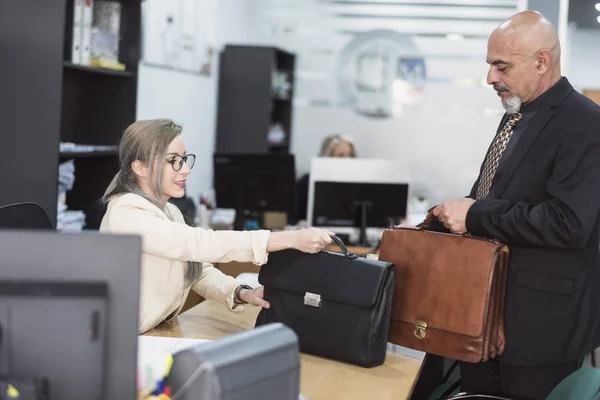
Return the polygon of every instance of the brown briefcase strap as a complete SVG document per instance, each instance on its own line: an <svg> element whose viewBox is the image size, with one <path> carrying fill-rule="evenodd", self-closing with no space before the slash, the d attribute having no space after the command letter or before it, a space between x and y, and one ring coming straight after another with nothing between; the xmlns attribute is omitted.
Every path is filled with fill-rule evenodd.
<svg viewBox="0 0 600 400"><path fill-rule="evenodd" d="M432 207L428 212L424 220L420 223L415 226L420 230L424 230L427 229L435 217L432 210L436 207ZM499 244L503 244L504 245L499 250L505 253L508 253L508 248L506 245L497 240L482 237L474 236L467 232L466 232L460 236L473 238L488 241Z"/></svg>
<svg viewBox="0 0 600 400"><path fill-rule="evenodd" d="M430 225L434 218L433 211L434 207L430 209L429 209L427 214L424 220L420 223L416 225L416 226L422 230L426 229Z"/></svg>

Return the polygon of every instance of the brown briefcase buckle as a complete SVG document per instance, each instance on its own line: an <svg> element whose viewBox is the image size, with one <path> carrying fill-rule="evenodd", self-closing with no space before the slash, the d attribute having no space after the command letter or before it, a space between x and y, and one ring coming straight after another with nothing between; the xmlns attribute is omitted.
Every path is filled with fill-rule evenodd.
<svg viewBox="0 0 600 400"><path fill-rule="evenodd" d="M415 325L414 334L417 338L422 339L426 337L427 323L424 321L420 320L416 320L414 324Z"/></svg>

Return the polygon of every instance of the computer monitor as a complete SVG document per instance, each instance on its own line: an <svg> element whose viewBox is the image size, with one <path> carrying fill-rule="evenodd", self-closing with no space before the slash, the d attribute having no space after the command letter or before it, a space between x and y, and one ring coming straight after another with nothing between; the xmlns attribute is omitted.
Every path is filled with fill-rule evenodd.
<svg viewBox="0 0 600 400"><path fill-rule="evenodd" d="M244 218L254 212L262 212L269 211L284 212L290 215L295 214L295 202L296 180L294 155L290 154L214 154L214 183L216 202L218 208L236 209L236 224L235 229L244 229Z"/></svg>
<svg viewBox="0 0 600 400"><path fill-rule="evenodd" d="M64 234L56 232L1 230L0 235L0 325L2 331L0 346L0 373L1 377L46 378L49 385L50 400L109 399L136 399L137 344L139 307L139 289L141 250L141 238L136 236L108 235L92 232L76 234Z"/></svg>
<svg viewBox="0 0 600 400"><path fill-rule="evenodd" d="M358 245L369 245L367 238L367 228L385 228L397 223L407 216L407 206L410 188L410 170L406 162L399 160L371 159L314 158L311 164L308 213L309 223L313 226L324 227L337 232L344 227L359 228Z"/></svg>
<svg viewBox="0 0 600 400"><path fill-rule="evenodd" d="M239 332L174 354L174 362L168 380L174 395L181 400L225 400L260 399L299 400L300 360L298 338L294 331L280 323L271 323L251 330Z"/></svg>

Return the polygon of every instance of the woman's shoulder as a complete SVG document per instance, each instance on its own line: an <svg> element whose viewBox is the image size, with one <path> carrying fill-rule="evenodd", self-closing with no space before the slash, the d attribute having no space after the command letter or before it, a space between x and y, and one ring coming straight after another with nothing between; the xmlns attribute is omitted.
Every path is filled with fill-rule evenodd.
<svg viewBox="0 0 600 400"><path fill-rule="evenodd" d="M143 210L151 212L154 214L160 214L164 212L149 200L142 196L134 193L125 193L117 195L110 199L108 204L107 213L114 213L115 211L136 210Z"/></svg>
<svg viewBox="0 0 600 400"><path fill-rule="evenodd" d="M154 204L142 196L134 193L125 193L113 196L109 201L106 212L103 218L102 224L105 229L114 229L118 230L122 228L131 229L130 225L146 219L145 215L149 218L156 217L161 217L166 218L163 212Z"/></svg>
<svg viewBox="0 0 600 400"><path fill-rule="evenodd" d="M183 215L180 209L174 204L170 202L167 202L166 207L169 213L173 218L174 221L182 223L186 223Z"/></svg>
<svg viewBox="0 0 600 400"><path fill-rule="evenodd" d="M124 194L119 194L112 197L109 201L108 205L113 207L130 206L130 205L137 206L147 206L154 205L150 201L139 195L134 193L122 193Z"/></svg>

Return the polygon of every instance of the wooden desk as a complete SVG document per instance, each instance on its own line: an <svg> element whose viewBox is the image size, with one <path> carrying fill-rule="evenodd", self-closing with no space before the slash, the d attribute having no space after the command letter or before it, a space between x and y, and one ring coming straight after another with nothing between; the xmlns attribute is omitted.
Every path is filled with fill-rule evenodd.
<svg viewBox="0 0 600 400"><path fill-rule="evenodd" d="M383 366L368 369L308 355L301 354L301 394L312 400L328 399L363 400L367 399L390 400L408 399L421 369L421 360L389 353ZM223 305L207 300L172 320L159 326L147 334L153 336L214 339L244 330L252 329L259 311L258 307L248 306L243 314L235 314L228 311Z"/></svg>

